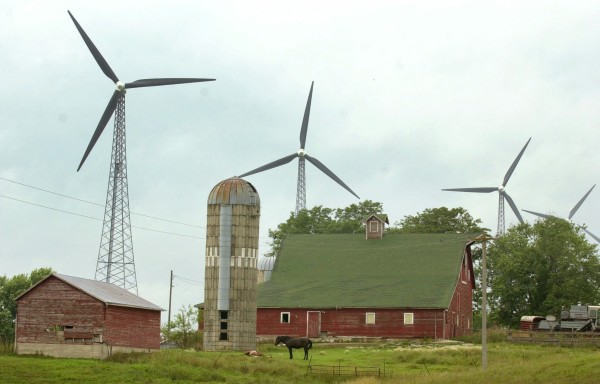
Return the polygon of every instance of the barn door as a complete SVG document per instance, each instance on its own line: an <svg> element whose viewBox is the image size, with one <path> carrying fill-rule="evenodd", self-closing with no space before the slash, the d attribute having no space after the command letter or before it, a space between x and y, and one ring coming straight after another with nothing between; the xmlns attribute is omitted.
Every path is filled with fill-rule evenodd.
<svg viewBox="0 0 600 384"><path fill-rule="evenodd" d="M307 311L307 337L316 338L320 336L320 315L321 315L320 311Z"/></svg>

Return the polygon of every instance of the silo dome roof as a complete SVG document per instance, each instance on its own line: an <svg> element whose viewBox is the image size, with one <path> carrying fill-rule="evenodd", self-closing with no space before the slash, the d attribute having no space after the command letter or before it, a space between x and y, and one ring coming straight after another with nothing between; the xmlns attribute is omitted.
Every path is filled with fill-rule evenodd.
<svg viewBox="0 0 600 384"><path fill-rule="evenodd" d="M258 269L262 271L272 271L276 258L275 256L265 256L259 261L258 265Z"/></svg>
<svg viewBox="0 0 600 384"><path fill-rule="evenodd" d="M233 177L228 179L227 179L220 182L213 188L208 197L208 204L230 204L253 205L260 206L260 201L258 192L252 184L238 177Z"/></svg>

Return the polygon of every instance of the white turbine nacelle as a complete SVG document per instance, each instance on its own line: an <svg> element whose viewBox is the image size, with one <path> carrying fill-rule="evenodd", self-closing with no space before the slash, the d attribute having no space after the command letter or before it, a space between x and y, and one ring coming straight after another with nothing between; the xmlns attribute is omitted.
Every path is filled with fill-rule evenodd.
<svg viewBox="0 0 600 384"><path fill-rule="evenodd" d="M116 90L120 92L124 92L125 90L125 83L119 81L117 82L116 83Z"/></svg>
<svg viewBox="0 0 600 384"><path fill-rule="evenodd" d="M501 193L503 193L505 190L504 186L500 186L499 188L498 186L498 191Z"/></svg>
<svg viewBox="0 0 600 384"><path fill-rule="evenodd" d="M299 149L297 153L299 157L304 157L306 153L304 150L305 149Z"/></svg>

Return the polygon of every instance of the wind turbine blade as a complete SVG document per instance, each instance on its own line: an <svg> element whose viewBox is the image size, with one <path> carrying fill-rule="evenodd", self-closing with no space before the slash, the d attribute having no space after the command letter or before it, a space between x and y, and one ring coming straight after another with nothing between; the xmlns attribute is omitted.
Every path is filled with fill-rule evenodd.
<svg viewBox="0 0 600 384"><path fill-rule="evenodd" d="M68 12L71 18L83 39L85 43L95 59L98 64L105 75L111 79L116 84L119 80L115 73L112 70L109 65L100 53L91 40L77 21L69 10Z"/></svg>
<svg viewBox="0 0 600 384"><path fill-rule="evenodd" d="M343 187L352 194L359 199L361 198L355 193L340 179L330 170L323 164L318 160L316 158L305 155L305 158L336 182Z"/></svg>
<svg viewBox="0 0 600 384"><path fill-rule="evenodd" d="M531 137L530 137L516 158L507 172L504 178L502 185L503 187L506 185L515 169L529 143L531 139Z"/></svg>
<svg viewBox="0 0 600 384"><path fill-rule="evenodd" d="M552 215L544 214L537 212L526 210L524 209L522 210L531 214L535 215L539 217L546 218L555 218L560 219L557 217Z"/></svg>
<svg viewBox="0 0 600 384"><path fill-rule="evenodd" d="M299 154L296 153L289 155L282 158L250 171L238 176L240 178L254 174L283 165L288 163L298 156L298 155Z"/></svg>
<svg viewBox="0 0 600 384"><path fill-rule="evenodd" d="M522 224L525 222L524 221L515 204L511 197L505 192L503 193L504 197L509 204L513 211L517 217L520 223Z"/></svg>
<svg viewBox="0 0 600 384"><path fill-rule="evenodd" d="M574 215L586 199L593 189L594 189L595 185L590 188L590 189L579 201L570 212L568 217L569 221Z"/></svg>
<svg viewBox="0 0 600 384"><path fill-rule="evenodd" d="M498 191L498 187L476 187L474 188L460 188L446 189L442 189L442 191L446 191L465 192L486 193L488 193Z"/></svg>
<svg viewBox="0 0 600 384"><path fill-rule="evenodd" d="M80 163L76 171L79 171L99 138L115 110L117 104L117 100L120 95L119 91L115 90L96 128Z"/></svg>
<svg viewBox="0 0 600 384"><path fill-rule="evenodd" d="M135 88L145 87L158 86L178 84L192 83L199 82L214 81L217 79L193 78L156 78L154 79L141 79L130 83L126 83L125 86L126 89Z"/></svg>
<svg viewBox="0 0 600 384"><path fill-rule="evenodd" d="M599 237L595 235L589 231L587 229L583 228L584 231L593 238L599 243L600 243L600 237Z"/></svg>
<svg viewBox="0 0 600 384"><path fill-rule="evenodd" d="M309 119L311 104L314 81L311 84L311 86L307 102L303 119L301 128L300 139L300 148L303 149L305 148L305 144L307 135L307 131L309 120Z"/></svg>

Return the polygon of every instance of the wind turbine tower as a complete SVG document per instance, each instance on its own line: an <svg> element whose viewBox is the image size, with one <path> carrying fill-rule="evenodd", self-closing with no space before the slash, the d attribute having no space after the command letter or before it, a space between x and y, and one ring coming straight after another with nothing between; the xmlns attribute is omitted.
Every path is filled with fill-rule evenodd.
<svg viewBox="0 0 600 384"><path fill-rule="evenodd" d="M503 235L505 231L505 218L504 201L507 201L520 223L524 222L514 202L505 189L506 185L520 160L531 139L530 137L510 167L506 174L500 187L484 187L464 188L442 189L444 191L468 192L481 193L489 193L498 191L499 195L498 214L498 218L497 235Z"/></svg>
<svg viewBox="0 0 600 384"><path fill-rule="evenodd" d="M305 160L307 160L341 186L353 195L358 198L360 197L351 189L338 177L322 163L317 159L308 155L305 150L306 139L311 106L312 97L314 82L312 82L306 106L301 128L300 137L300 149L296 152L238 176L241 178L286 164L292 161L293 159L298 158L298 174L297 183L296 206L295 212L297 216L299 211L306 209L306 187L305 164Z"/></svg>
<svg viewBox="0 0 600 384"><path fill-rule="evenodd" d="M99 138L111 117L115 114L111 162L107 192L102 234L96 268L95 279L111 283L138 294L133 251L128 194L126 149L125 120L125 97L126 89L208 81L215 79L185 78L164 78L142 79L129 83L121 82L94 44L69 10L69 15L97 63L105 75L115 83L115 89L86 149L77 171L79 171Z"/></svg>
<svg viewBox="0 0 600 384"><path fill-rule="evenodd" d="M594 188L596 184L594 184L576 204L569 213L568 217L566 219L556 216L549 214L545 214L529 210L522 209L524 211L544 219L551 218L555 218L565 220L571 223L573 222L572 219L575 214L587 198ZM579 226L589 235L600 244L600 237L599 237L588 230L584 225Z"/></svg>

